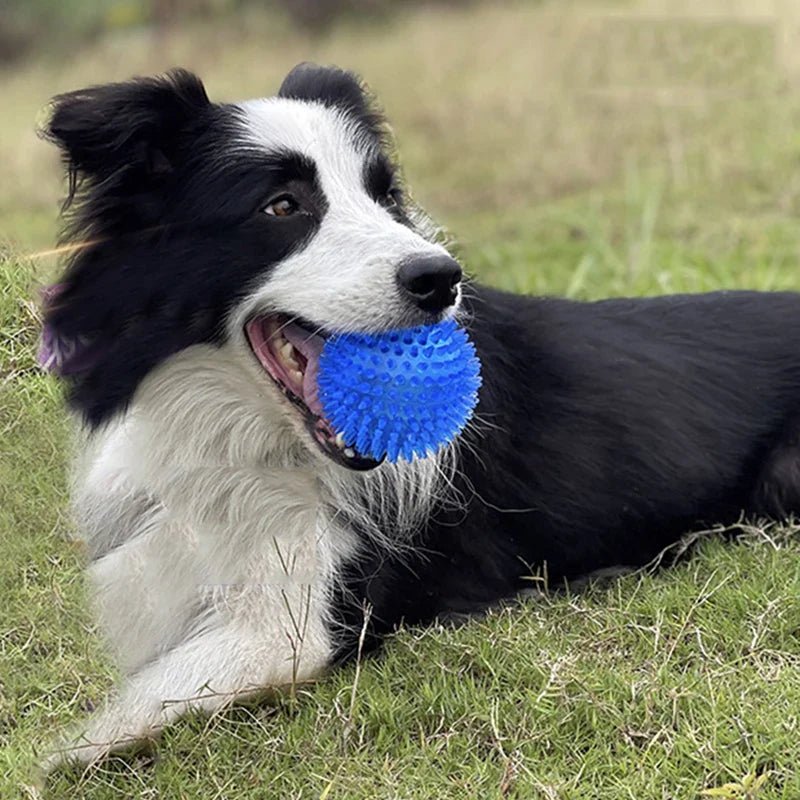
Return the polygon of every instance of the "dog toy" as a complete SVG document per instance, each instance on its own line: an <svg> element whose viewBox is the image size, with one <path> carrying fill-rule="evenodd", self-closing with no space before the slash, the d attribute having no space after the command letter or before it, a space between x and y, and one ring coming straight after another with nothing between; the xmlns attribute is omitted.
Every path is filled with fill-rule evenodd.
<svg viewBox="0 0 800 800"><path fill-rule="evenodd" d="M400 456L409 462L415 456L424 457L450 441L465 427L477 403L477 391L481 383L479 361L466 332L450 320L433 325L378 334L351 333L331 336L326 342L321 353L318 379L319 395L324 413L336 432L342 434L346 444L365 456L396 462Z"/></svg>

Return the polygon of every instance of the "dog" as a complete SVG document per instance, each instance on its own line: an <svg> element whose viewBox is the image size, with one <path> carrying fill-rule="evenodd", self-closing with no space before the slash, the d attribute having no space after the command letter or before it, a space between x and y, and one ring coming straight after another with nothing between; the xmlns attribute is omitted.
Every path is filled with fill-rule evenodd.
<svg viewBox="0 0 800 800"><path fill-rule="evenodd" d="M553 586L610 568L642 566L694 528L735 523L743 514L785 519L800 510L800 294L733 292L588 302L513 295L466 281L436 227L413 202L400 180L386 124L359 78L341 69L301 64L289 72L275 97L231 104L211 103L199 78L186 71L89 88L55 97L45 135L61 149L69 178L66 241L76 245L56 294L46 303L46 326L57 341L72 343L52 358L65 379L80 435L72 492L75 520L86 550L96 612L123 677L115 693L55 757L90 762L156 734L187 710L215 711L236 700L315 679L331 667L373 649L399 625L465 617L516 596L538 570ZM394 330L448 319L466 326L482 363L483 380L474 422L450 445L427 457L382 464L346 445L322 417L315 380L321 346L331 333Z"/></svg>

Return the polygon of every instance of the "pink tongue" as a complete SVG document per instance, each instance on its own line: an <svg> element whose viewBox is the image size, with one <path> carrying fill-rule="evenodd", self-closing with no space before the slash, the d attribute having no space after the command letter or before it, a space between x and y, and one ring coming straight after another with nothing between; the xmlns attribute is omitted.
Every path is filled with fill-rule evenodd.
<svg viewBox="0 0 800 800"><path fill-rule="evenodd" d="M319 358L325 342L324 338L311 333L294 324L287 324L282 331L283 336L307 359L307 365L304 373L303 386L304 401L311 411L318 416L323 416L322 406L318 396L317 378L319 369Z"/></svg>

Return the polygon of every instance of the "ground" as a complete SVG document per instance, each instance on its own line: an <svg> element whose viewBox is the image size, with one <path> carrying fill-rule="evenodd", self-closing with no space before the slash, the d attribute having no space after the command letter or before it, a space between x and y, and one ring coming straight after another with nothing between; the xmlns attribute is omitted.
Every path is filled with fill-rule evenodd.
<svg viewBox="0 0 800 800"><path fill-rule="evenodd" d="M456 629L405 630L391 640L383 654L290 695L210 719L192 718L167 731L155 757L112 762L87 773L64 773L42 788L32 767L54 733L98 702L114 676L87 611L78 548L70 543L65 472L69 440L58 385L35 369L36 289L57 270L57 259L39 253L54 241L59 181L57 158L31 131L48 97L59 91L181 64L199 70L214 98L234 99L273 92L291 65L305 58L355 68L366 77L392 118L405 170L416 197L451 231L466 268L482 280L511 289L584 298L732 288L800 289L800 16L795 2L585 2L481 4L409 8L390 21L348 21L315 40L293 31L278 17L248 13L237 20L184 25L165 41L130 32L65 53L54 52L0 74L2 183L0 205L0 352L0 796L114 798L579 798L692 798L707 790L719 797L798 798L800 790L800 539L793 528L754 522L736 545L707 531L692 556L670 570L647 571L570 595L544 588L541 596Z"/></svg>

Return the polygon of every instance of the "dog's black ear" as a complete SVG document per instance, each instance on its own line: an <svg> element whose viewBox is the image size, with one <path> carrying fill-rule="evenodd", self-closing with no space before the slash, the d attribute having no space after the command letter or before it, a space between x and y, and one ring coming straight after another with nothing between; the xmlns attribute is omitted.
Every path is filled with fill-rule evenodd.
<svg viewBox="0 0 800 800"><path fill-rule="evenodd" d="M353 117L369 131L379 137L383 136L385 124L381 115L374 107L373 99L360 79L356 74L333 66L327 67L308 62L304 62L294 67L285 78L279 90L278 96L286 98L320 103L328 107L341 109Z"/></svg>
<svg viewBox="0 0 800 800"><path fill-rule="evenodd" d="M327 67L308 62L303 62L294 67L285 78L279 90L278 96L291 99L319 102L329 107L338 107L358 115L369 111L369 102L359 77L352 73L333 66Z"/></svg>
<svg viewBox="0 0 800 800"><path fill-rule="evenodd" d="M183 70L174 70L163 76L97 86L60 95L53 99L51 117L42 130L44 137L60 146L70 177L70 190L67 203L72 200L78 185L85 179L118 195L143 189L149 181L170 172L179 158L184 134L210 104L202 82L193 74Z"/></svg>

